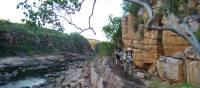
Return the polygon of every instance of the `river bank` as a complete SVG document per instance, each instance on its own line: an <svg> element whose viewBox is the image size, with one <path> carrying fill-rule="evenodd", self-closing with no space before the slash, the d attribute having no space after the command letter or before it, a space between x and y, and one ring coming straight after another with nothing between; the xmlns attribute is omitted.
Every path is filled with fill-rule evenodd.
<svg viewBox="0 0 200 88"><path fill-rule="evenodd" d="M40 85L33 87L36 88L93 88L91 83L90 80L90 69L89 65L85 64L87 63L81 62L78 64L74 64L69 66L69 70L64 71L60 72L63 74L56 76L50 76L48 77L48 81Z"/></svg>
<svg viewBox="0 0 200 88"><path fill-rule="evenodd" d="M0 61L0 88L4 85L5 85L12 82L16 82L22 79L26 79L28 77L36 77L43 78L48 81L44 82L47 84L52 77L58 77L64 74L65 74L66 71L70 71L75 65L76 68L76 64L79 64L84 62L87 57L87 55L83 55L65 52L66 53L62 53L54 55L35 55L31 56L15 57L11 57L1 58ZM30 87L29 85L28 87Z"/></svg>
<svg viewBox="0 0 200 88"><path fill-rule="evenodd" d="M6 58L2 58L0 61L4 61L5 62L1 62L0 84L1 84L0 88L157 88L162 85L166 86L163 88L178 88L183 86L187 86L185 83L181 84L171 84L167 81L162 81L158 78L155 76L148 74L148 72L140 69L134 68L132 69L133 71L132 75L126 76L123 70L123 65L115 65L113 59L110 57L92 57L94 58L91 63L88 63L89 59L87 55L81 55L72 53L69 53L65 54L40 56L36 55L35 58L31 57L30 57L29 61L35 61L32 59L36 59L41 58L37 61L39 62L34 62L32 63L37 63L37 65L23 64L18 64L23 62L25 57L21 57L21 59L19 59L19 57L16 57L15 58L16 64L15 62L5 65L5 63L8 63L11 58L12 57ZM44 64L48 62L50 64ZM174 86L178 86L179 87L174 87ZM197 88L199 87L195 87L193 88Z"/></svg>

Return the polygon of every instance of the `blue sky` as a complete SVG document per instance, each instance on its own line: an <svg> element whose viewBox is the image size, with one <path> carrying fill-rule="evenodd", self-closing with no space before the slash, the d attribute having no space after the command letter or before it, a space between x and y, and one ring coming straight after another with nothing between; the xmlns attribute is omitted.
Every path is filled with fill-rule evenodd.
<svg viewBox="0 0 200 88"><path fill-rule="evenodd" d="M121 16L122 14L121 4L122 0L97 0L94 12L94 14L91 20L92 22L92 24L91 24L97 33L95 36L92 32L93 31L86 31L81 34L87 38L89 38L101 40L107 40L103 32L102 31L102 27L108 23L108 16L110 15L117 16ZM23 0L1 0L0 3L0 19L2 19L9 20L13 22L21 22L21 18L23 18L24 17L21 10L17 9L16 10L16 5L21 1L25 1ZM72 15L73 21L74 23L81 27L86 28L88 25L88 17L90 13L93 1L91 0L86 0L84 3L81 11L73 16ZM78 30L73 27L73 26L66 24L65 26L66 30L63 32L67 33L74 32Z"/></svg>

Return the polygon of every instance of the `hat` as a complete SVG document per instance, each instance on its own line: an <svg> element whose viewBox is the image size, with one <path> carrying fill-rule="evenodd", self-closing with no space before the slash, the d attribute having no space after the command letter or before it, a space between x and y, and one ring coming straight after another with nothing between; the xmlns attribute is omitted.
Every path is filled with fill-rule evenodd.
<svg viewBox="0 0 200 88"><path fill-rule="evenodd" d="M132 51L132 49L130 48L127 49L130 51Z"/></svg>

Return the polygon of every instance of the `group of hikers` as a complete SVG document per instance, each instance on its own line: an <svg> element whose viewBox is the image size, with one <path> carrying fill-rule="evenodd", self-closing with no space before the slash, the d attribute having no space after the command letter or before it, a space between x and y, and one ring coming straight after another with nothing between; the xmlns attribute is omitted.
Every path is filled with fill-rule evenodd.
<svg viewBox="0 0 200 88"><path fill-rule="evenodd" d="M127 48L124 52L120 47L116 47L114 54L115 54L115 63L116 65L120 65L120 62L123 62L124 70L126 74L131 75L132 71L132 67L133 55L133 50L131 48Z"/></svg>

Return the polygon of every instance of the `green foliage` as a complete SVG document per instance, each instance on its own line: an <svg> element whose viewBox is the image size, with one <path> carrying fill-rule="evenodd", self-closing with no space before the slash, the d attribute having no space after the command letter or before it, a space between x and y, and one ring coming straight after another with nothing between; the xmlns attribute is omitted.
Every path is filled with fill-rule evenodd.
<svg viewBox="0 0 200 88"><path fill-rule="evenodd" d="M77 33L65 34L64 33L49 29L43 28L37 28L37 31L35 31L35 27L30 26L22 24L12 23L8 22L10 21L0 20L0 33L2 33L2 35L0 38L0 56L2 53L9 52L7 53L18 52L23 52L28 54L37 53L50 53L54 52L65 51L79 53L83 54L88 51L91 51L91 47L90 44L86 38ZM52 46L48 47L49 42L53 44ZM10 42L11 38L13 38L13 42L11 44ZM36 40L40 41L38 45Z"/></svg>
<svg viewBox="0 0 200 88"><path fill-rule="evenodd" d="M135 3L123 2L122 4L122 8L124 12L124 13L128 13L128 12L134 15L135 16L139 15L138 14L139 9L143 6L142 5Z"/></svg>
<svg viewBox="0 0 200 88"><path fill-rule="evenodd" d="M199 41L200 39L200 24L196 32L195 33L195 34Z"/></svg>
<svg viewBox="0 0 200 88"><path fill-rule="evenodd" d="M97 44L97 48L96 48L98 51L99 56L112 56L113 51L115 47L115 45L111 42L101 42Z"/></svg>
<svg viewBox="0 0 200 88"><path fill-rule="evenodd" d="M121 32L122 34L121 29L121 18L117 17L109 17L109 21L110 21L108 24L103 27L103 31L106 35L106 37L112 41L113 42L115 43L113 44L120 44L122 37L121 39L122 35Z"/></svg>
<svg viewBox="0 0 200 88"><path fill-rule="evenodd" d="M165 0L164 4L165 5L161 6L160 10L164 12L164 14L174 13L176 15L182 15L183 13L184 12L179 10L179 9L181 5L188 3L188 0Z"/></svg>
<svg viewBox="0 0 200 88"><path fill-rule="evenodd" d="M150 88L199 88L199 86L190 84L186 82L184 82L172 84L166 82L156 81L151 81L149 87Z"/></svg>
<svg viewBox="0 0 200 88"><path fill-rule="evenodd" d="M28 33L28 35L50 35L54 36L58 35L58 37L64 36L67 35L60 32L55 31L55 30L44 28L39 27L37 31L36 30L36 34L32 33L35 31L35 27L27 25L16 23L12 23L8 21L4 20L0 20L0 30L2 31L9 32L13 31L22 32Z"/></svg>
<svg viewBox="0 0 200 88"><path fill-rule="evenodd" d="M158 10L155 14L155 18L158 19L162 18L163 14L163 12L159 10L159 12Z"/></svg>
<svg viewBox="0 0 200 88"><path fill-rule="evenodd" d="M41 0L31 1L26 0L22 2L21 2L17 5L17 9L23 9L24 11L23 13L25 17L22 21L25 22L30 25L36 27L41 27L46 25L47 24L53 24L51 25L55 27L53 28L57 28L59 31L63 31L64 29L62 24L60 20L61 12L64 12L64 14L75 14L75 12L79 11L81 7L81 2L78 1L80 0Z"/></svg>

